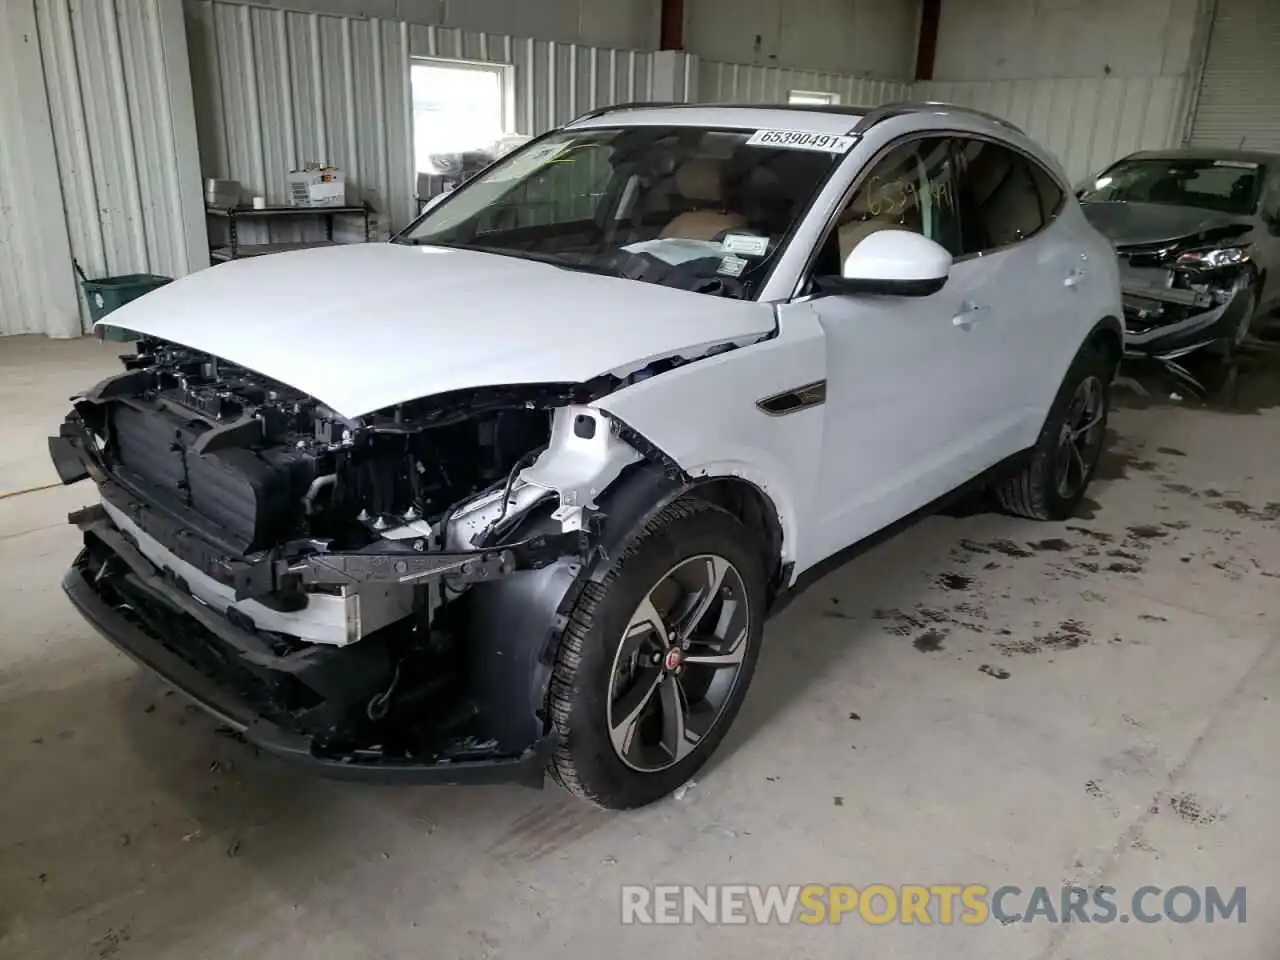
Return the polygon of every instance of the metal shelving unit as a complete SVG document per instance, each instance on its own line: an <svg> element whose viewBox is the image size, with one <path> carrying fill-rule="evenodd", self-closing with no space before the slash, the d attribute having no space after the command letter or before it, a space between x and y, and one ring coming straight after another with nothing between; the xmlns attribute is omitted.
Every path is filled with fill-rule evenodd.
<svg viewBox="0 0 1280 960"><path fill-rule="evenodd" d="M364 219L364 243L372 240L371 209L366 205L318 207L271 206L259 209L250 207L224 208L206 207L207 218L226 221L226 243L216 245L211 241L210 260L217 262L309 248L338 245L341 241L334 241L334 218L338 216L358 216ZM239 221L247 220L299 219L324 218L326 236L325 240L243 244L239 242Z"/></svg>

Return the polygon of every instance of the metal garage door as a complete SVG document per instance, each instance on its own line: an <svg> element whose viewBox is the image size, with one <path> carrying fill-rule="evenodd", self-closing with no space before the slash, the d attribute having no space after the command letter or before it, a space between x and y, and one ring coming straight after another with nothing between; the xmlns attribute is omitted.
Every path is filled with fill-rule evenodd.
<svg viewBox="0 0 1280 960"><path fill-rule="evenodd" d="M1238 147L1280 150L1280 3L1275 0L1217 0L1217 13L1213 23L1201 89L1192 129L1192 144L1200 146Z"/></svg>

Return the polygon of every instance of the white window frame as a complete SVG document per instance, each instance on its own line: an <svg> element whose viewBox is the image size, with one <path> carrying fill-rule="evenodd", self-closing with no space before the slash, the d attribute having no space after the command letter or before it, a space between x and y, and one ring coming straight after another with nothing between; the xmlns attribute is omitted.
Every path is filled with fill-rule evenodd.
<svg viewBox="0 0 1280 960"><path fill-rule="evenodd" d="M515 65L508 63L425 56L413 56L409 58L410 93L412 89L412 67L416 65L441 66L484 71L499 75L502 94L501 113L501 124L504 136L516 135L515 122ZM413 107L411 98L410 105L410 114L412 118Z"/></svg>
<svg viewBox="0 0 1280 960"><path fill-rule="evenodd" d="M840 94L826 91L816 91L796 89L789 90L788 103L817 106L833 106L840 105L841 101Z"/></svg>

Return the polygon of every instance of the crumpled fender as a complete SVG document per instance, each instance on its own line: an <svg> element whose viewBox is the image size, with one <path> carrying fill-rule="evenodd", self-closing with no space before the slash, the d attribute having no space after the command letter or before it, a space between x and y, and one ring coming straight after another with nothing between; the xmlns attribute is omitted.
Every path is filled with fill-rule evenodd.
<svg viewBox="0 0 1280 960"><path fill-rule="evenodd" d="M814 510L822 457L825 404L821 402L781 414L769 414L759 402L826 379L826 342L816 317L797 314L771 339L687 364L600 398L594 405L620 420L660 450L693 479L721 477L741 479L757 487L772 503L783 532L782 561L802 568L812 561Z"/></svg>

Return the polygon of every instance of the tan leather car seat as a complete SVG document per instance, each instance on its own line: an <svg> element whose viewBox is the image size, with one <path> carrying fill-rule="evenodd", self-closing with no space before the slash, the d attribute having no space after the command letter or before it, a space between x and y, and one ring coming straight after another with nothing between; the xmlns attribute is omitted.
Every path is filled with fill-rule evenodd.
<svg viewBox="0 0 1280 960"><path fill-rule="evenodd" d="M724 231L740 228L747 222L743 215L723 210L723 193L719 164L711 158L695 158L685 162L676 170L674 180L676 191L682 199L700 208L678 214L662 229L660 236L666 238L674 237L699 240L713 240Z"/></svg>

